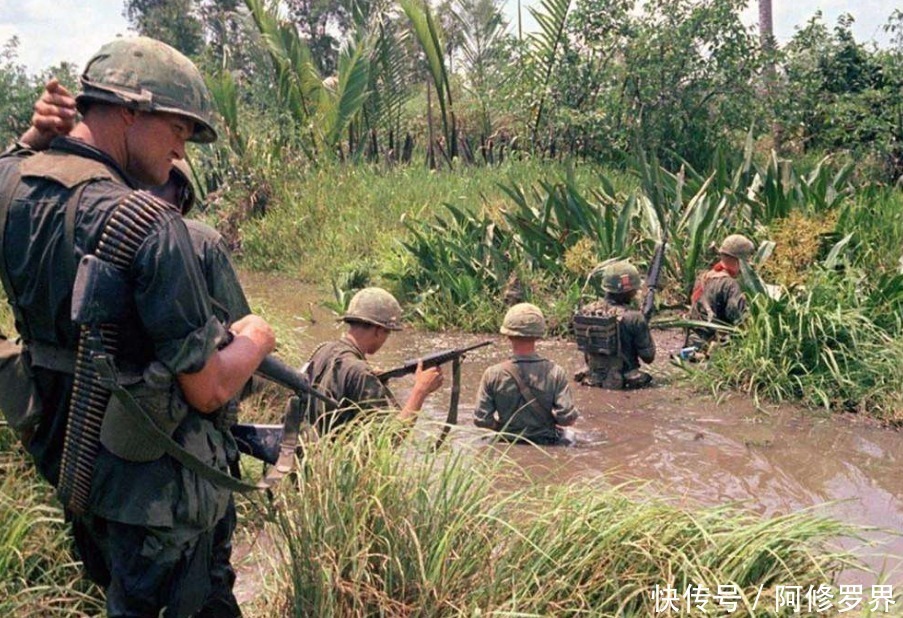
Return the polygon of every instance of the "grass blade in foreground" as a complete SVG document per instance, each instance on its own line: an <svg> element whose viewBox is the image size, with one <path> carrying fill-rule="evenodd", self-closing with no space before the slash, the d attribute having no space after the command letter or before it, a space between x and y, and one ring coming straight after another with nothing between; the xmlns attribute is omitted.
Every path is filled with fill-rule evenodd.
<svg viewBox="0 0 903 618"><path fill-rule="evenodd" d="M655 585L683 590L692 583L716 591L719 584L735 584L740 590L739 607L750 606L763 586L756 615L771 615L777 585L817 586L829 582L850 557L830 549L830 540L852 532L843 524L804 513L766 520L730 507L688 511L650 500L634 501L621 488L605 489L587 483L556 487L535 486L504 454L487 447L484 452L424 453L375 426L360 425L352 437L311 445L296 491L286 491L281 498L273 534L274 545L285 550L276 570L282 615L301 616L473 616L479 612L528 615L653 616Z"/></svg>

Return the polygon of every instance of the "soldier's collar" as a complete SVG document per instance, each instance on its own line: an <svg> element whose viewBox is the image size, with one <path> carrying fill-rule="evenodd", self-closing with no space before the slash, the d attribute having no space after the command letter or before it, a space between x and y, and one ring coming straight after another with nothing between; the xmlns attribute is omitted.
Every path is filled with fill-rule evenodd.
<svg viewBox="0 0 903 618"><path fill-rule="evenodd" d="M133 189L139 188L138 184L126 174L116 161L106 153L80 140L65 136L61 136L53 139L50 145L50 149L69 153L84 157L93 159L109 167Z"/></svg>
<svg viewBox="0 0 903 618"><path fill-rule="evenodd" d="M515 361L524 361L528 362L544 360L537 352L535 352L528 354L512 354L511 358Z"/></svg>
<svg viewBox="0 0 903 618"><path fill-rule="evenodd" d="M339 341L339 342L347 346L356 354L362 359L366 359L366 356L356 343L346 335L345 333Z"/></svg>

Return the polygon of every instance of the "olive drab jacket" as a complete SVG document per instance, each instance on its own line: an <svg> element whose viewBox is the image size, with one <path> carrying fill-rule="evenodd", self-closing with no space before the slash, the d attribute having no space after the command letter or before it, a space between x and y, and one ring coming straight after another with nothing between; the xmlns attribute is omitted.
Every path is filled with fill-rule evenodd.
<svg viewBox="0 0 903 618"><path fill-rule="evenodd" d="M251 310L229 255L229 251L222 236L217 230L202 222L191 219L184 219L195 254L198 260L215 313L222 323L230 324L250 314Z"/></svg>
<svg viewBox="0 0 903 618"><path fill-rule="evenodd" d="M312 386L341 403L339 409L328 413L321 406L311 405L308 412L309 421L322 433L330 431L352 420L362 413L385 409L398 406L389 388L378 379L366 360L365 354L347 336L335 341L326 343L317 348L310 358L308 370Z"/></svg>
<svg viewBox="0 0 903 618"><path fill-rule="evenodd" d="M641 312L628 305L618 304L606 298L588 304L580 308L580 313L585 315L608 316L614 317L618 320L619 354L607 356L596 354L585 354L588 369L599 384L604 383L610 388L623 388L623 374L639 369L641 359L649 362L655 355L655 345L648 325Z"/></svg>
<svg viewBox="0 0 903 618"><path fill-rule="evenodd" d="M534 353L527 355L514 355L511 360L489 367L482 376L474 412L474 421L477 426L485 427L498 426L503 433L539 443L555 443L560 436L556 426L565 426L573 424L579 416L568 383L568 376L562 367ZM531 392L523 393L511 371L516 371L522 383ZM530 395L537 405L531 405L524 395Z"/></svg>
<svg viewBox="0 0 903 618"><path fill-rule="evenodd" d="M76 260L96 250L103 228L121 200L127 199L137 188L109 156L77 140L57 138L47 152L33 155L17 152L0 157L0 185L10 185L13 166L18 166L22 179L16 188L10 210L3 250L11 283L18 299L17 328L26 342L63 353L74 351L78 341L78 329L69 316ZM188 233L178 211L172 207L139 246L131 268L132 297L113 299L130 307L129 316L119 325L121 348L116 354L117 366L138 375L151 361L159 361L173 374L196 372L228 337L225 329L214 314ZM91 514L124 524L170 528L211 529L224 514L231 494L165 456L149 461L130 461L116 456L102 446L95 464L88 509ZM28 448L42 476L57 484L73 376L68 370L46 367L36 355L33 359L34 377L43 407L43 415ZM185 449L224 471L227 467L225 445L231 438L216 429L210 419L187 406L175 381L170 388L145 397L140 401L150 414L168 415L175 425L173 439ZM83 190L75 207L72 240L66 238L66 204L75 189Z"/></svg>
<svg viewBox="0 0 903 618"><path fill-rule="evenodd" d="M690 320L699 320L722 323L732 325L739 323L746 309L746 300L738 281L716 266L703 274L696 281L691 299L692 303L689 315ZM709 341L717 335L714 330L703 328L693 328L691 334L705 341Z"/></svg>

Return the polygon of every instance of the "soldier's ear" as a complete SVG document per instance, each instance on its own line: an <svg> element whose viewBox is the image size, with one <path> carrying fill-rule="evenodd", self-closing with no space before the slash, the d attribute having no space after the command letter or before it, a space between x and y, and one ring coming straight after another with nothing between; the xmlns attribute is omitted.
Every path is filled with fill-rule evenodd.
<svg viewBox="0 0 903 618"><path fill-rule="evenodd" d="M122 106L118 106L117 109L121 118L123 122L126 127L131 127L136 121L139 112L135 110Z"/></svg>

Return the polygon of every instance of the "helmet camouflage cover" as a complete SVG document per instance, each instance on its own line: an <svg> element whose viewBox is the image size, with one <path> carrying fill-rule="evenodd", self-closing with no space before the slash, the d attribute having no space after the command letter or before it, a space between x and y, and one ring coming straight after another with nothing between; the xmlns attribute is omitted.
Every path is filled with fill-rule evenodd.
<svg viewBox="0 0 903 618"><path fill-rule="evenodd" d="M177 50L159 41L146 37L118 38L103 46L88 62L80 78L81 91L76 98L79 107L88 102L99 102L119 105L138 110L157 113L171 113L185 117L195 122L194 134L188 139L200 143L212 143L218 138L213 125L213 113L212 100L201 73L191 61Z"/></svg>
<svg viewBox="0 0 903 618"><path fill-rule="evenodd" d="M395 297L384 289L376 287L369 287L359 291L351 298L347 311L341 319L346 322L360 322L379 326L391 330L401 330L402 309Z"/></svg>
<svg viewBox="0 0 903 618"><path fill-rule="evenodd" d="M731 234L722 243L718 251L719 253L728 255L737 259L747 259L752 255L755 250L755 246L752 241L740 234Z"/></svg>
<svg viewBox="0 0 903 618"><path fill-rule="evenodd" d="M508 336L535 338L542 338L545 334L546 326L544 317L540 309L534 305L529 303L520 303L513 306L507 311L500 329L501 334Z"/></svg>
<svg viewBox="0 0 903 618"><path fill-rule="evenodd" d="M626 260L621 260L608 265L602 270L602 287L605 292L614 294L631 292L639 289L641 282L640 276L636 267Z"/></svg>

